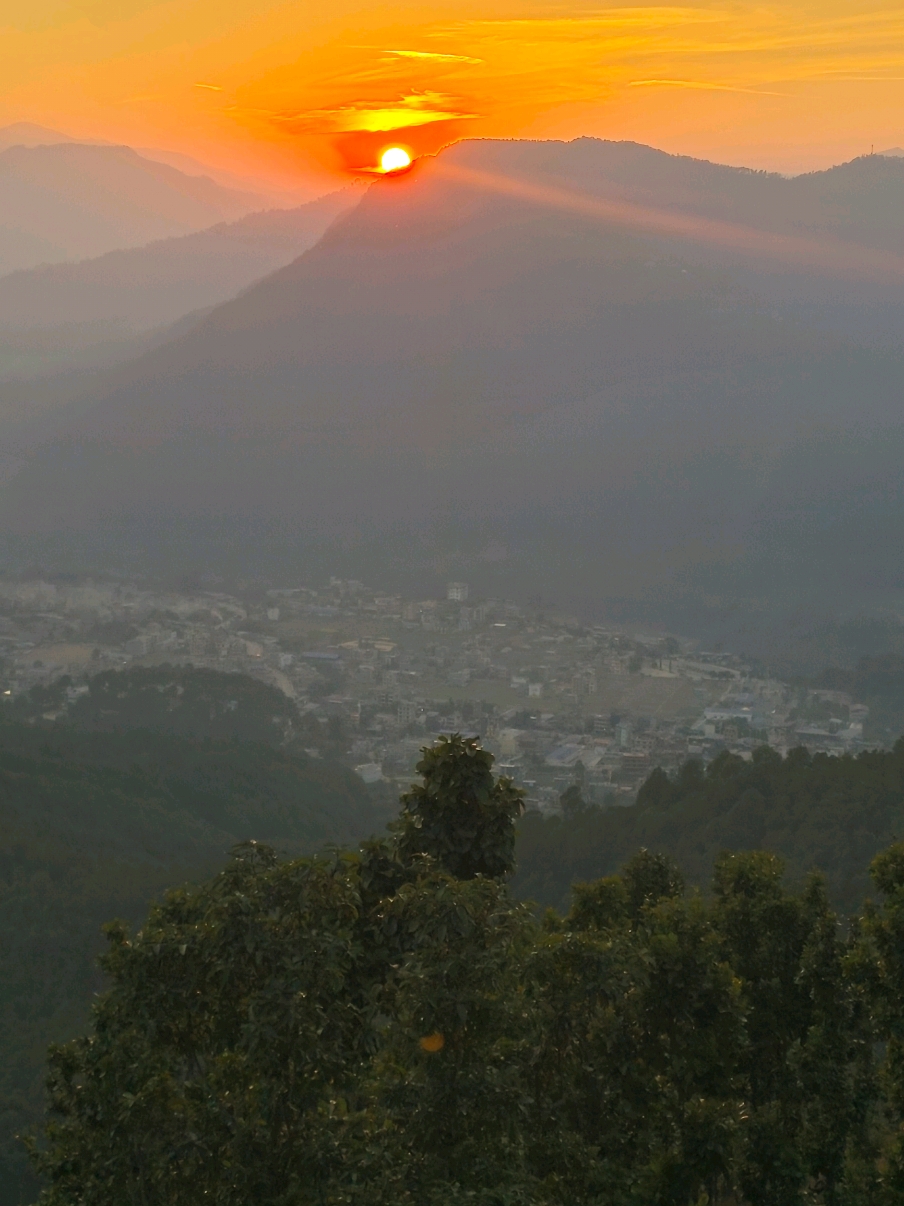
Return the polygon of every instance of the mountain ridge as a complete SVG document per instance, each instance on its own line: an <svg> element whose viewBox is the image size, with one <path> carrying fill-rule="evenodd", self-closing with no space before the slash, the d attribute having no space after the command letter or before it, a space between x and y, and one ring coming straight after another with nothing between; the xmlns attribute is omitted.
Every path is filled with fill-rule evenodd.
<svg viewBox="0 0 904 1206"><path fill-rule="evenodd" d="M554 564L559 591L589 607L621 598L642 606L762 607L799 605L801 592L840 598L857 584L842 581L823 527L845 532L883 599L898 588L874 561L879 551L851 531L883 494L879 476L862 454L869 441L899 447L901 360L803 321L796 311L823 303L836 285L843 305L904 303L897 279L850 281L836 265L827 273L763 258L754 244L732 246L633 221L656 187L666 212L681 202L703 225L756 212L759 231L847 246L852 256L885 249L891 264L904 236L891 219L904 194L904 165L878 156L792 180L682 159L637 144L464 142L400 179L381 180L304 255L198 321L185 335L124 368L31 456L3 499L3 514L18 533L166 531L176 524L196 556L208 556L204 525L232 531L234 557L262 543L253 530L269 530L300 565L312 543L409 549L415 559L492 539L513 551L495 582L533 591ZM884 531L897 549L904 521L892 507ZM475 186L473 169L503 180L505 188ZM782 580L782 550L794 547L794 564ZM800 206L810 206L810 228L798 225ZM562 206L563 191L581 205Z"/></svg>
<svg viewBox="0 0 904 1206"><path fill-rule="evenodd" d="M47 247L49 256L57 260L83 258L200 229L221 221L234 220L264 205L262 198L224 187L207 178L190 176L162 163L144 158L129 147L68 142L30 146L14 145L0 151L0 208L5 220L0 236L0 273L30 267L42 260L21 241Z"/></svg>
<svg viewBox="0 0 904 1206"><path fill-rule="evenodd" d="M222 302L290 261L314 243L335 218L358 202L356 190L346 189L293 210L265 210L194 233L158 241L137 248L112 250L97 258L70 263L44 265L0 277L0 377L39 376L57 369L67 342L81 333L73 363L82 363L93 341L102 344L175 323L189 313L203 310ZM33 346L36 350L30 362L26 351ZM47 347L42 358L39 347Z"/></svg>

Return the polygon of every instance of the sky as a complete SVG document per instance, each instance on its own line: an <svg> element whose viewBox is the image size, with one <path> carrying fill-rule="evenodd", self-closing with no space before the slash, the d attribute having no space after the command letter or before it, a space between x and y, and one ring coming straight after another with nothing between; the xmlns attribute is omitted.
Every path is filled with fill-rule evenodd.
<svg viewBox="0 0 904 1206"><path fill-rule="evenodd" d="M698 2L676 5L541 4L527 0L401 0L392 4L342 0L27 0L0 0L0 124L29 120L76 136L181 151L223 168L287 184L317 181L371 169L385 146L399 144L417 154L430 153L462 137L571 138L584 135L640 141L663 149L750 167L795 172L824 167L871 151L904 145L904 6L860 0Z"/></svg>

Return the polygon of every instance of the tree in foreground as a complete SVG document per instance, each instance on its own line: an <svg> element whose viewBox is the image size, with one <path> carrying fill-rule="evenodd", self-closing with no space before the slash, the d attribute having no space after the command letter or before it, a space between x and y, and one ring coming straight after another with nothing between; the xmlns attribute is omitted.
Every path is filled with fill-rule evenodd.
<svg viewBox="0 0 904 1206"><path fill-rule="evenodd" d="M199 890L170 892L135 936L112 924L105 961L111 988L96 1006L92 1034L52 1051L48 1134L34 1156L47 1181L43 1206L391 1206L700 1206L747 1201L753 1206L887 1206L904 1201L898 1124L903 1108L900 948L904 856L892 852L876 865L877 882L888 898L844 939L816 878L798 895L783 890L779 861L762 853L724 856L717 864L713 897L688 896L675 866L643 850L616 876L575 887L570 913L539 920L507 891L522 795L508 780L493 778L491 756L474 741L455 736L427 749L390 840L366 843L359 851L285 863L253 843L239 847L227 869ZM873 1063L879 1039L890 1053L881 1075Z"/></svg>

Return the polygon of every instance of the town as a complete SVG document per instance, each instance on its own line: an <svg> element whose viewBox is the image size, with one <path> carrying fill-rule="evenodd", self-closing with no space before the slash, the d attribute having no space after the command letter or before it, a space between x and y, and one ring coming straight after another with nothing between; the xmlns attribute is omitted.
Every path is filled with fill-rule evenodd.
<svg viewBox="0 0 904 1206"><path fill-rule="evenodd" d="M327 585L228 592L160 589L125 581L50 582L40 579L0 581L0 673L5 701L68 675L74 699L90 677L105 670L170 663L244 673L280 689L303 716L330 728L344 761L366 782L407 787L423 746L443 732L476 733L497 757L497 768L525 789L529 807L555 812L571 787L588 806L630 806L643 779L657 766L671 772L691 756L708 761L725 749L749 759L755 747L767 744L782 753L797 746L832 754L862 750L868 708L841 691L815 690L764 676L732 654L702 649L680 636L585 623L535 607L477 597L465 582L450 582L440 599L409 599L350 580L331 578Z"/></svg>

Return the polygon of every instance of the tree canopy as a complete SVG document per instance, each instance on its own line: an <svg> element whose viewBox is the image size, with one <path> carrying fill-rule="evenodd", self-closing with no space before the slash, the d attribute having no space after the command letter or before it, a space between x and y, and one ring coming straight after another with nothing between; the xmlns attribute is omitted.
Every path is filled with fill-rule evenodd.
<svg viewBox="0 0 904 1206"><path fill-rule="evenodd" d="M87 1025L92 998L104 985L95 963L103 943L101 925L116 915L136 925L146 917L150 902L167 888L188 881L203 882L223 867L231 847L243 839L259 837L292 854L308 853L334 842L355 842L384 827L387 816L358 777L336 763L253 742L176 736L152 731L90 733L47 720L31 724L0 720L0 1202L0 1206L18 1206L38 1192L15 1134L42 1117L47 1043L71 1038Z"/></svg>
<svg viewBox="0 0 904 1206"><path fill-rule="evenodd" d="M724 850L766 849L782 857L793 881L800 885L814 868L824 873L831 902L847 916L856 911L870 890L870 860L904 833L904 738L889 751L873 750L854 756L810 755L804 748L792 750L784 758L766 746L754 751L750 760L725 752L704 767L699 760L688 760L672 777L655 768L641 788L633 807L568 809L562 817L527 813L518 827L518 871L513 885L517 894L567 909L572 882L611 874L641 846L670 855L693 885L705 891L710 888L713 863Z"/></svg>
<svg viewBox="0 0 904 1206"><path fill-rule="evenodd" d="M121 922L108 925L107 992L96 1002L90 1033L51 1052L49 1124L33 1155L46 1180L42 1206L164 1205L271 1206L706 1206L892 1206L904 1201L904 941L904 846L893 846L873 863L873 877L880 896L843 932L818 875L793 892L783 884L781 860L765 850L718 856L708 896L688 892L679 869L665 855L641 849L615 875L575 886L569 911L540 918L508 889L520 797L474 741L455 736L427 750L392 836L351 851L285 861L255 842L238 845L227 868L201 887L169 892L134 935Z"/></svg>

